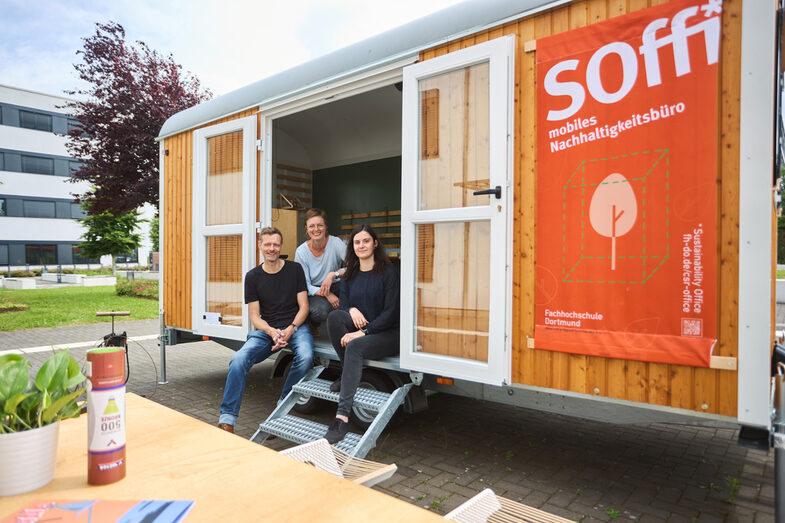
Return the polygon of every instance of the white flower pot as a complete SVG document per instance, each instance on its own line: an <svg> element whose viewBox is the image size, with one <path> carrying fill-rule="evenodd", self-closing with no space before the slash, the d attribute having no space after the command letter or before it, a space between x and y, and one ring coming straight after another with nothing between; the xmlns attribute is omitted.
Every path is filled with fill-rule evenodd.
<svg viewBox="0 0 785 523"><path fill-rule="evenodd" d="M59 432L59 421L37 429L7 434L0 434L0 496L9 496L31 491L50 483L54 476L58 436Z"/></svg>

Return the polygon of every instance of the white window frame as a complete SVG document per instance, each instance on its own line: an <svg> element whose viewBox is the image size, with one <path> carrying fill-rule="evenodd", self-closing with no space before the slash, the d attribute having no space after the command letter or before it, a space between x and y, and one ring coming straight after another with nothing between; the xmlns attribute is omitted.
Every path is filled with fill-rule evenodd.
<svg viewBox="0 0 785 523"><path fill-rule="evenodd" d="M245 340L250 325L247 308L242 298L242 326L235 326L208 324L204 317L204 311L206 295L206 238L210 236L241 235L242 255L242 278L255 263L256 242L254 232L256 181L256 140L257 116L250 116L194 130L193 208L192 273L192 329L199 334L237 340ZM242 223L238 224L206 226L206 189L208 162L208 139L217 136L238 131L243 131L242 216Z"/></svg>
<svg viewBox="0 0 785 523"><path fill-rule="evenodd" d="M400 364L402 368L495 385L509 384L511 380L512 242L514 97L514 36L509 35L404 68L402 146L402 195L401 246L403 255L401 266L401 337ZM489 220L491 232L490 307L488 361L482 362L416 351L414 330L415 316L416 241L414 228L420 223L458 222ZM419 192L419 147L420 117L418 80L483 62L489 62L490 118L489 154L491 187L502 186L502 198L498 200L493 196L481 196L488 199L489 205L450 209L418 210Z"/></svg>

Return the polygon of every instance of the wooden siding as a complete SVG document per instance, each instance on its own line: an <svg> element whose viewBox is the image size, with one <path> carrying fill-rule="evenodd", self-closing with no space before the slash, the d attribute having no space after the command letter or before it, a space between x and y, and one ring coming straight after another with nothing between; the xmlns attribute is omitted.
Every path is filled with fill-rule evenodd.
<svg viewBox="0 0 785 523"><path fill-rule="evenodd" d="M731 416L735 416L737 409L737 376L735 372L583 356L529 349L526 342L534 333L535 274L536 158L536 52L524 52L524 44L530 41L663 3L668 0L586 0L561 7L424 51L420 59L425 60L508 34L516 34L514 181L514 236L512 378L517 383ZM718 164L719 201L718 205L719 229L719 339L714 355L737 357L738 273L739 110L741 31L741 0L726 0L723 5L723 29L720 54Z"/></svg>
<svg viewBox="0 0 785 523"><path fill-rule="evenodd" d="M193 154L193 129L186 132L164 139L164 171L163 194L164 208L163 213L164 227L162 239L164 260L163 275L163 309L167 326L190 330L192 326L192 279ZM200 126L205 127L256 114L256 109L250 109L228 117ZM257 180L259 162L257 157ZM257 117L257 137L259 122Z"/></svg>

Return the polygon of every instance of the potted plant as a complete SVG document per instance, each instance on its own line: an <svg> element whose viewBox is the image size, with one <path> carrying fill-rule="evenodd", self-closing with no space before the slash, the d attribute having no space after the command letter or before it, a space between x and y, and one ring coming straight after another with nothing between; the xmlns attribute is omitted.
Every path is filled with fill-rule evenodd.
<svg viewBox="0 0 785 523"><path fill-rule="evenodd" d="M47 484L53 479L59 426L59 420L78 416L82 405L78 402L85 389L83 385L85 380L77 362L66 350L54 353L41 367L32 381L29 376L30 363L22 356L15 354L0 355L0 462L2 466L0 477L0 496L8 496L33 490Z"/></svg>

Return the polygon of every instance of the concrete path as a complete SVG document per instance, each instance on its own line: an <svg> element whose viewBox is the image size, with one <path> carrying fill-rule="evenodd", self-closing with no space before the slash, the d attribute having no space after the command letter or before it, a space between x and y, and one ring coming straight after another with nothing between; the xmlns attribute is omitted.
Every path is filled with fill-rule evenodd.
<svg viewBox="0 0 785 523"><path fill-rule="evenodd" d="M112 332L112 319L108 317L99 323L84 325L34 329L4 332L0 332L0 352L11 349L21 349L33 347L79 343L100 342L106 334ZM115 318L115 329L117 333L127 332L130 337L154 334L158 333L159 319L122 321Z"/></svg>
<svg viewBox="0 0 785 523"><path fill-rule="evenodd" d="M627 426L605 424L446 395L431 396L429 410L408 417L386 431L367 458L399 465L397 474L374 489L444 514L488 486L501 495L579 521L702 522L729 521L774 522L773 451L768 454L737 446L737 430L654 424ZM155 338L130 343L130 376L128 390L211 424L216 423L229 361L234 352L212 342L200 342L171 346L167 351L167 385L158 385L160 353ZM239 436L248 438L274 408L283 380L270 378L271 365L267 362L251 369L237 429ZM109 330L106 324L0 333L0 350L100 339ZM157 320L119 322L117 325L131 336L157 335ZM28 355L36 368L48 356L44 351ZM325 423L335 412L329 407L313 418ZM265 445L277 450L290 445L278 438ZM86 347L70 350L81 363Z"/></svg>

